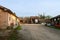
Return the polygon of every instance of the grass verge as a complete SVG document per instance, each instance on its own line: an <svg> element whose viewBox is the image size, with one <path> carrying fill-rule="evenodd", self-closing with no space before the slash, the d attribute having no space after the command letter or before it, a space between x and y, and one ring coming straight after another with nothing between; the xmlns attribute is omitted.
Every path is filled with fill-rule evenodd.
<svg viewBox="0 0 60 40"><path fill-rule="evenodd" d="M47 26L54 29L60 30L60 28L58 28L54 26Z"/></svg>
<svg viewBox="0 0 60 40"><path fill-rule="evenodd" d="M17 26L12 32L9 37L8 40L18 40L19 36L18 38L18 32L17 31L22 29L21 26Z"/></svg>

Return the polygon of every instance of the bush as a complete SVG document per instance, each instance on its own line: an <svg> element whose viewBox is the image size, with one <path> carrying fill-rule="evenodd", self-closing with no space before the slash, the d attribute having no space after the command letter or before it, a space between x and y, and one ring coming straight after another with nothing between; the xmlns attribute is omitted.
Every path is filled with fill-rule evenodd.
<svg viewBox="0 0 60 40"><path fill-rule="evenodd" d="M9 30L13 29L13 26L7 26L7 28L5 29Z"/></svg>
<svg viewBox="0 0 60 40"><path fill-rule="evenodd" d="M22 29L21 26L18 26L14 29L17 30L21 30Z"/></svg>
<svg viewBox="0 0 60 40"><path fill-rule="evenodd" d="M9 37L8 36L8 40L17 40L18 38L18 34L16 30L13 30Z"/></svg>

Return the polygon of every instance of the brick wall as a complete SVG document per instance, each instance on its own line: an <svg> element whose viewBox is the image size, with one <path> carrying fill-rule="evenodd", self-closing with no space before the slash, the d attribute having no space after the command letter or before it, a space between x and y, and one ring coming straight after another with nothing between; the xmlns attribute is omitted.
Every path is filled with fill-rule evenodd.
<svg viewBox="0 0 60 40"><path fill-rule="evenodd" d="M7 12L4 12L4 11L0 9L0 27L1 29L5 29L6 28L8 23L6 22L8 21L7 18L8 17Z"/></svg>

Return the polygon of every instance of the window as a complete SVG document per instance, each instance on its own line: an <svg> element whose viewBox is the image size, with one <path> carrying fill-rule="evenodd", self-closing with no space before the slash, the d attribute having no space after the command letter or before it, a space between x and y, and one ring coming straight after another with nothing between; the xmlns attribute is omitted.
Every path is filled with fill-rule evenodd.
<svg viewBox="0 0 60 40"><path fill-rule="evenodd" d="M0 16L1 18L1 13Z"/></svg>
<svg viewBox="0 0 60 40"><path fill-rule="evenodd" d="M53 20L56 21L56 19Z"/></svg>
<svg viewBox="0 0 60 40"><path fill-rule="evenodd" d="M57 19L60 20L60 18Z"/></svg>
<svg viewBox="0 0 60 40"><path fill-rule="evenodd" d="M11 17L9 17L9 22L11 19Z"/></svg>

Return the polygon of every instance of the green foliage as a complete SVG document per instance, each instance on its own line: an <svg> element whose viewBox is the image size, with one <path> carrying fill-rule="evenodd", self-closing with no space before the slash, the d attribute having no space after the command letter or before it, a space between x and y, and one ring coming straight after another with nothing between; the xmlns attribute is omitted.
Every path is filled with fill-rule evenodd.
<svg viewBox="0 0 60 40"><path fill-rule="evenodd" d="M6 30L7 29L8 30L12 30L13 28L13 26L7 26Z"/></svg>
<svg viewBox="0 0 60 40"><path fill-rule="evenodd" d="M12 32L9 37L8 40L17 40L18 38L18 32L17 31L22 29L21 26L17 26L16 28L12 30Z"/></svg>
<svg viewBox="0 0 60 40"><path fill-rule="evenodd" d="M53 18L49 15L45 17L48 19Z"/></svg>
<svg viewBox="0 0 60 40"><path fill-rule="evenodd" d="M14 29L17 30L21 30L22 29L21 26L18 26Z"/></svg>
<svg viewBox="0 0 60 40"><path fill-rule="evenodd" d="M39 17L43 19L45 19L45 15L40 14Z"/></svg>
<svg viewBox="0 0 60 40"><path fill-rule="evenodd" d="M17 40L18 38L17 31L15 29L10 35L8 39L9 40Z"/></svg>
<svg viewBox="0 0 60 40"><path fill-rule="evenodd" d="M58 28L54 26L48 26L48 27L58 30L60 30L60 28Z"/></svg>
<svg viewBox="0 0 60 40"><path fill-rule="evenodd" d="M47 16L44 14L39 14L38 16L42 19L48 19L52 18L52 16L48 15Z"/></svg>

